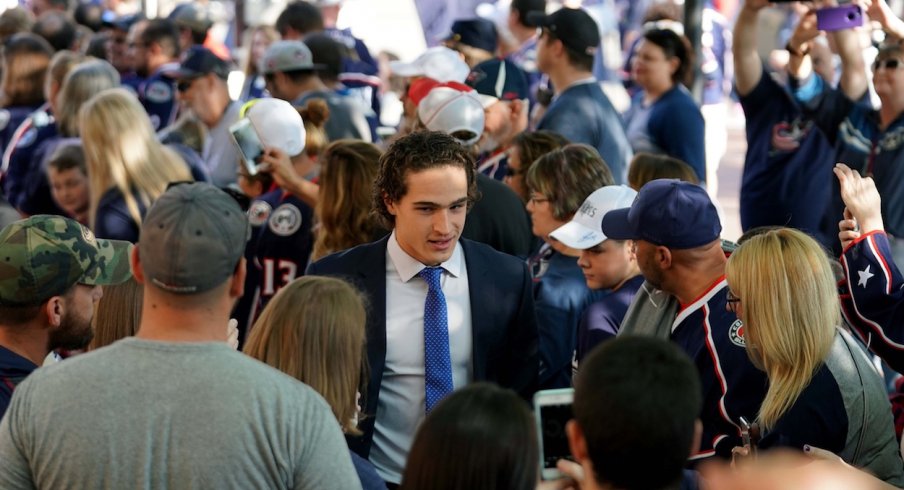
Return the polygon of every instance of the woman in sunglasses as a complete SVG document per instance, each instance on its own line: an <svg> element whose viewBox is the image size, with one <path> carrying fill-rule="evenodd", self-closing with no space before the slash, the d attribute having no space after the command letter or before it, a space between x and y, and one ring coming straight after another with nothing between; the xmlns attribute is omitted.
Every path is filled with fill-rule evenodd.
<svg viewBox="0 0 904 490"><path fill-rule="evenodd" d="M744 324L738 333L753 364L768 374L769 386L757 418L764 435L757 445L760 449L786 447L809 452L814 446L835 453L850 465L866 470L880 479L898 487L904 486L904 474L889 403L881 380L862 349L847 332L840 329L840 306L828 257L816 241L802 232L788 227L764 232L745 241L731 256L725 269L729 288L727 307L735 312Z"/></svg>

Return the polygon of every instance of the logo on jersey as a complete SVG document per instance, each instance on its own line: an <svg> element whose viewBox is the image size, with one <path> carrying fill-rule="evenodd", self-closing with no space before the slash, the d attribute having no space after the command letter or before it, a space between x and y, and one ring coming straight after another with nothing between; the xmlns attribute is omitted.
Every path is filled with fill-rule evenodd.
<svg viewBox="0 0 904 490"><path fill-rule="evenodd" d="M149 102L160 104L170 102L173 97L173 92L171 84L161 80L157 80L150 83L145 89L145 97Z"/></svg>
<svg viewBox="0 0 904 490"><path fill-rule="evenodd" d="M806 121L799 118L797 118L790 122L783 121L773 126L772 133L771 144L773 152L789 152L797 150L800 146L801 141L805 138L811 129L812 125L812 121Z"/></svg>
<svg viewBox="0 0 904 490"><path fill-rule="evenodd" d="M287 203L278 207L270 216L268 225L271 231L275 234L281 236L290 236L300 229L302 222L302 216L300 210L293 204Z"/></svg>
<svg viewBox="0 0 904 490"><path fill-rule="evenodd" d="M254 227L258 227L266 223L271 213L272 209L271 205L265 201L254 201L251 205L248 211L248 217L250 225Z"/></svg>
<svg viewBox="0 0 904 490"><path fill-rule="evenodd" d="M744 326L742 321L738 319L730 326L728 335L731 341L738 346L746 348L746 344L744 336Z"/></svg>

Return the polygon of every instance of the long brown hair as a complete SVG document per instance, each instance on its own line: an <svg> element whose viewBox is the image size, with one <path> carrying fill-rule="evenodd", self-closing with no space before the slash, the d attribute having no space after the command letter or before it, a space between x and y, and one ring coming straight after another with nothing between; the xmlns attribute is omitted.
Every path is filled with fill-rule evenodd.
<svg viewBox="0 0 904 490"><path fill-rule="evenodd" d="M341 427L347 434L360 435L353 420L358 414L356 395L362 376L366 372L365 337L366 314L364 297L351 285L340 279L315 276L305 276L294 281L280 290L267 305L259 318L255 323L244 348L244 353L304 382L323 396L332 409Z"/></svg>
<svg viewBox="0 0 904 490"><path fill-rule="evenodd" d="M87 348L89 351L103 347L126 337L134 336L138 329L143 305L143 287L132 278L123 283L103 287L103 297L98 301L92 323L96 334Z"/></svg>
<svg viewBox="0 0 904 490"><path fill-rule="evenodd" d="M321 170L318 203L315 210L320 226L312 253L312 261L331 253L343 250L372 240L377 230L377 224L369 216L372 209L371 190L379 168L380 149L373 144L357 140L340 140L329 145L321 156Z"/></svg>

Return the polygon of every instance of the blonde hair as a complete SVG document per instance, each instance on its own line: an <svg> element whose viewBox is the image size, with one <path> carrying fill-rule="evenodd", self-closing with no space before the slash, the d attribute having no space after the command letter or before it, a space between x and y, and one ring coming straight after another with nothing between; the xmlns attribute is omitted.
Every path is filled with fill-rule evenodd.
<svg viewBox="0 0 904 490"><path fill-rule="evenodd" d="M341 427L346 433L356 435L360 434L353 421L358 414L356 396L362 376L366 371L365 340L365 299L353 286L340 279L315 276L305 276L282 288L271 300L255 323L243 350L246 354L302 381L321 394L331 407Z"/></svg>
<svg viewBox="0 0 904 490"><path fill-rule="evenodd" d="M347 249L372 240L377 230L377 223L370 218L372 207L372 187L379 169L380 149L373 144L358 140L340 140L327 147L321 158L321 171L319 181L319 195L315 212L320 225L314 245L311 259L312 261L334 252Z"/></svg>
<svg viewBox="0 0 904 490"><path fill-rule="evenodd" d="M127 281L120 284L103 287L103 297L98 301L92 322L95 332L94 337L86 350L92 350L100 348L113 343L125 337L134 336L138 329L143 305L143 287L132 278Z"/></svg>
<svg viewBox="0 0 904 490"><path fill-rule="evenodd" d="M745 337L748 354L753 362L766 372L769 379L769 387L759 413L759 421L768 430L791 408L829 354L837 326L840 322L840 312L834 278L827 255L816 241L802 232L789 228L781 228L752 237L732 253L726 267L726 276L733 292L741 299L739 315L745 326Z"/></svg>
<svg viewBox="0 0 904 490"><path fill-rule="evenodd" d="M254 35L259 32L263 34L270 44L280 39L279 32L271 25L262 24L250 28L246 30L243 41L243 45L248 47L247 55L245 59L243 71L247 77L252 77L259 74L259 67L260 59L253 59L253 43Z"/></svg>
<svg viewBox="0 0 904 490"><path fill-rule="evenodd" d="M97 94L105 90L120 86L120 78L118 73L108 62L100 60L90 60L78 64L66 75L57 98L57 111L55 115L58 127L62 135L68 137L80 136L79 129L81 125L79 118L79 112L85 103ZM115 134L120 127L111 124L105 125L105 131Z"/></svg>
<svg viewBox="0 0 904 490"><path fill-rule="evenodd" d="M102 196L108 189L117 188L122 194L131 217L139 227L142 220L139 202L146 208L165 191L170 182L193 180L188 167L178 155L158 142L146 112L133 94L124 89L117 88L104 91L85 103L79 118L91 189L90 208L90 226L94 228L97 218L96 213Z"/></svg>

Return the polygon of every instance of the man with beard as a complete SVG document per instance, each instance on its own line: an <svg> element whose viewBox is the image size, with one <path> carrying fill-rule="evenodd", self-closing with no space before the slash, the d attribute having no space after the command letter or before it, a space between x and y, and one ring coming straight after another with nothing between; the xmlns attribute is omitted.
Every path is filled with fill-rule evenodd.
<svg viewBox="0 0 904 490"><path fill-rule="evenodd" d="M128 52L137 74L144 79L138 86L137 95L148 114L155 132L174 123L179 108L177 103L176 82L172 79L165 76L163 72L172 71L178 68L178 58L180 53L179 32L172 21L165 19L141 20L131 26L128 39Z"/></svg>
<svg viewBox="0 0 904 490"><path fill-rule="evenodd" d="M477 65L470 73L466 82L470 86L478 93L485 110L485 121L484 130L479 142L478 171L501 181L507 174L509 152L515 136L527 130L529 110L528 83L524 72L511 61L499 59L493 59Z"/></svg>
<svg viewBox="0 0 904 490"><path fill-rule="evenodd" d="M96 239L91 231L73 220L57 216L39 215L9 225L0 231L0 247L3 251L0 261L0 418L5 413L15 387L42 363L47 355L55 349L81 349L87 346L94 334L91 323L95 304L102 296L101 286L121 283L131 276L128 258L129 243Z"/></svg>
<svg viewBox="0 0 904 490"><path fill-rule="evenodd" d="M702 386L703 408L700 418L703 425L703 435L699 449L692 455L691 460L715 456L730 457L733 447L742 445L739 418L755 419L767 388L766 376L753 365L747 355L743 324L729 306L738 301L730 296L725 276L726 256L722 250L720 238L722 227L714 205L703 187L676 180L660 179L649 182L641 188L631 207L609 211L602 219L602 232L611 240L634 240L637 263L646 281L635 297L624 318L618 335L650 335L669 339L678 344L694 361L699 371ZM657 292L646 291L651 287Z"/></svg>

